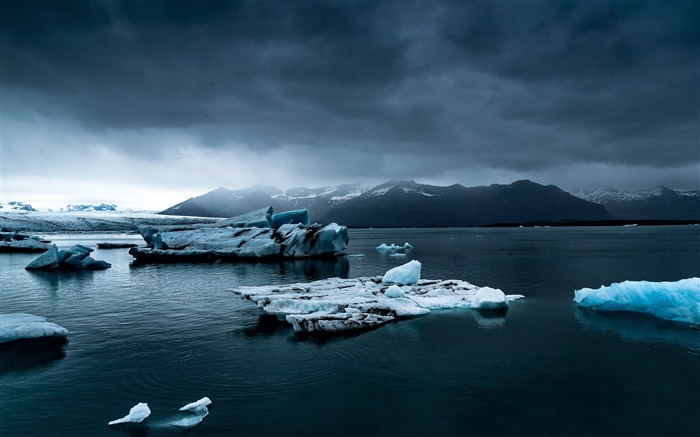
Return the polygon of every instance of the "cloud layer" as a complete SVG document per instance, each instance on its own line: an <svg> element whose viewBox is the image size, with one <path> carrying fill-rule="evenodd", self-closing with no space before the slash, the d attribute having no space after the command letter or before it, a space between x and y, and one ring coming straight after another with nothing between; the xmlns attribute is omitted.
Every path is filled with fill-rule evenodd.
<svg viewBox="0 0 700 437"><path fill-rule="evenodd" d="M126 173L134 183L196 190L271 182L283 186L405 178L468 185L514 180L522 177L565 186L598 182L634 189L664 183L681 188L699 188L700 12L697 2L364 2L6 1L1 8L3 191L21 194L16 180L39 174L27 164L33 161L51 175L69 171L76 161L96 167L103 183L119 184Z"/></svg>

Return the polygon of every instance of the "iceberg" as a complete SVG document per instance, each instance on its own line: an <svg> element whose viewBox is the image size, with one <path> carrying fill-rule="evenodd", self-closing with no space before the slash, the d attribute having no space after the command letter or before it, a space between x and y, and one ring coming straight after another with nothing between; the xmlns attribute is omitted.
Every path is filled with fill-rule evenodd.
<svg viewBox="0 0 700 437"><path fill-rule="evenodd" d="M51 245L48 241L44 240L37 236L33 236L25 234L13 232L0 232L0 253L5 252L43 252L49 249Z"/></svg>
<svg viewBox="0 0 700 437"><path fill-rule="evenodd" d="M401 286L386 283L381 276L350 279L333 278L311 282L277 286L254 286L240 287L231 290L242 298L256 304L263 311L291 324L295 331L308 332L338 332L373 328L394 320L422 315L438 309L465 308L472 308L472 303L481 288L462 280L422 280L418 278L414 283ZM419 272L420 263L412 261L406 269L415 274L417 264ZM514 300L522 297L522 295L506 295L507 300Z"/></svg>
<svg viewBox="0 0 700 437"><path fill-rule="evenodd" d="M64 342L68 333L67 329L52 322L48 322L47 318L25 313L9 313L7 314L0 314L0 344L14 341L39 339L56 340Z"/></svg>
<svg viewBox="0 0 700 437"><path fill-rule="evenodd" d="M207 396L197 401L190 403L180 408L179 411L186 413L187 416L179 420L170 423L170 425L174 426L183 430L183 431L191 429L201 424L202 420L210 413L208 407L211 403L211 401Z"/></svg>
<svg viewBox="0 0 700 437"><path fill-rule="evenodd" d="M139 403L131 408L128 414L122 418L111 421L108 424L109 426L121 424L134 423L140 423L148 417L151 413L150 409L146 403Z"/></svg>
<svg viewBox="0 0 700 437"><path fill-rule="evenodd" d="M186 227L169 227L161 228L149 227L139 228L140 233L151 248L132 248L129 252L139 263L150 262L202 261L249 259L298 258L332 256L346 248L349 239L346 227L333 223L323 226L319 224L309 224L307 209L285 212L272 216L272 206L242 215L223 220L215 224L203 224Z"/></svg>
<svg viewBox="0 0 700 437"><path fill-rule="evenodd" d="M574 291L574 300L579 306L602 311L629 311L650 314L660 318L676 322L691 324L700 324L700 278L695 277L672 282L625 281L620 283L614 283L609 286L602 286L597 289L585 288Z"/></svg>
<svg viewBox="0 0 700 437"><path fill-rule="evenodd" d="M65 250L59 250L54 243L48 250L28 264L24 269L31 270L75 269L98 270L110 268L112 265L104 261L96 260L89 255L93 249L80 245L75 245Z"/></svg>
<svg viewBox="0 0 700 437"><path fill-rule="evenodd" d="M420 280L421 263L415 260L410 261L410 262L397 267L393 268L386 272L381 281L386 284L396 284L407 285L414 284Z"/></svg>

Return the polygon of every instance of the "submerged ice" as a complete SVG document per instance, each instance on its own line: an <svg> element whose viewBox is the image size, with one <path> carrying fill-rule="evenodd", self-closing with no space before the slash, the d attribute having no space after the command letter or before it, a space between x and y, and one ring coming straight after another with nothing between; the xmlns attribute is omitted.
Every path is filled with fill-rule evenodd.
<svg viewBox="0 0 700 437"><path fill-rule="evenodd" d="M700 324L700 278L691 278L673 282L626 281L619 283L614 283L609 286L602 286L597 289L585 288L575 291L574 301L580 306L603 311L630 311L650 314L663 319L692 324Z"/></svg>
<svg viewBox="0 0 700 437"><path fill-rule="evenodd" d="M465 308L481 309L485 304L479 303L475 308L473 304L482 288L461 280L420 280L420 263L415 260L389 271L382 277L364 277L353 279L332 278L318 281L280 286L241 287L231 290L243 298L254 302L260 309L290 323L296 331L320 332L334 332L370 328L397 319L421 315L436 309ZM499 290L483 287L502 294L505 302L523 297L519 295L506 296ZM491 302L495 299L482 298L481 302ZM387 274L392 281L386 281Z"/></svg>

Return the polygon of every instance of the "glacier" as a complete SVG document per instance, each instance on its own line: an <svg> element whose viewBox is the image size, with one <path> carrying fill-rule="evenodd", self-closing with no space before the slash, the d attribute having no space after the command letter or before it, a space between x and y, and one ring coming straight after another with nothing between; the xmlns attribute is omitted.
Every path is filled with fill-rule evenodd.
<svg viewBox="0 0 700 437"><path fill-rule="evenodd" d="M47 321L47 318L25 313L8 313L6 314L0 314L0 343L24 340L43 339L64 341L69 331L61 326L51 322Z"/></svg>
<svg viewBox="0 0 700 437"><path fill-rule="evenodd" d="M28 264L24 269L31 270L75 269L96 270L108 269L112 265L102 260L96 260L89 255L94 249L81 245L75 245L65 250L58 250L57 246L53 243L48 250Z"/></svg>
<svg viewBox="0 0 700 437"><path fill-rule="evenodd" d="M136 258L136 263L155 262L204 261L251 259L298 258L333 256L346 248L349 241L347 228L333 223L324 226L316 223L309 225L308 210L290 211L272 215L272 207L267 207L238 216L222 220L212 224L200 224L188 226L140 227L139 231L150 248L133 248L128 252Z"/></svg>
<svg viewBox="0 0 700 437"><path fill-rule="evenodd" d="M660 318L676 322L691 324L700 324L700 278L695 277L672 282L626 281L601 287L597 289L585 288L574 291L574 300L579 306L601 311L629 311L650 314Z"/></svg>
<svg viewBox="0 0 700 437"><path fill-rule="evenodd" d="M473 308L472 303L479 293L480 287L461 280L427 280L418 278L410 284L401 286L386 283L381 276L350 279L333 278L310 282L285 285L253 286L240 287L230 290L242 298L256 304L258 308L292 325L295 331L302 332L330 333L372 328L397 319L422 315L438 309L465 308ZM400 267L399 271L415 274L420 271L420 263L414 260ZM522 295L504 295L507 301L523 298Z"/></svg>

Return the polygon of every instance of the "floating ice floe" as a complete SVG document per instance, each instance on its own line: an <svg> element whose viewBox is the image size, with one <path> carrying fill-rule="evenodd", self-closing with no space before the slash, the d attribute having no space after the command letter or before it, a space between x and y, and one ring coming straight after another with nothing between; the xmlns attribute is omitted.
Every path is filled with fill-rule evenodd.
<svg viewBox="0 0 700 437"><path fill-rule="evenodd" d="M2 232L0 235L0 252L43 252L49 249L51 245L49 241L44 240L37 236L33 236L26 234L11 232Z"/></svg>
<svg viewBox="0 0 700 437"><path fill-rule="evenodd" d="M321 332L336 332L371 328L396 319L422 315L436 309L472 308L472 303L481 288L462 280L420 280L420 262L414 261L390 270L382 277L365 277L353 279L334 278L306 283L276 286L241 287L231 290L243 298L254 302L260 309L290 323L296 331ZM522 294L504 296L508 301L521 298ZM388 275L391 281L385 281Z"/></svg>
<svg viewBox="0 0 700 437"><path fill-rule="evenodd" d="M88 255L94 250L82 245L75 245L65 250L59 250L54 243L49 249L24 268L30 270L76 269L98 270L110 268L112 265L104 261L96 260Z"/></svg>
<svg viewBox="0 0 700 437"><path fill-rule="evenodd" d="M138 229L151 248L133 248L128 252L140 262L205 261L268 258L299 258L331 256L345 249L349 240L347 228L333 223L323 226L319 224L309 224L307 210L291 211L272 215L272 206L211 224L198 225L185 228L181 226L160 228L146 227Z"/></svg>
<svg viewBox="0 0 700 437"><path fill-rule="evenodd" d="M9 313L7 314L0 314L0 343L23 340L44 339L50 339L65 340L68 333L67 329L49 321L48 323L47 318L25 313Z"/></svg>
<svg viewBox="0 0 700 437"><path fill-rule="evenodd" d="M97 247L100 249L117 249L128 248L137 247L138 245L139 244L131 243L120 243L104 242L100 242L102 243L97 243Z"/></svg>
<svg viewBox="0 0 700 437"><path fill-rule="evenodd" d="M122 418L111 421L108 424L109 426L121 424L134 423L140 423L148 417L151 413L150 409L146 403L139 403L131 408L128 414Z"/></svg>
<svg viewBox="0 0 700 437"><path fill-rule="evenodd" d="M207 396L197 401L186 405L178 410L188 415L179 420L170 423L170 425L177 427L183 430L187 430L198 426L209 413L208 407L211 403L211 401Z"/></svg>
<svg viewBox="0 0 700 437"><path fill-rule="evenodd" d="M575 291L574 301L580 306L603 311L630 311L651 314L660 318L678 322L693 324L700 324L700 278L696 277L673 282L624 281L595 289L585 288Z"/></svg>
<svg viewBox="0 0 700 437"><path fill-rule="evenodd" d="M402 246L394 244L393 243L388 245L385 243L383 243L376 247L376 250L383 251L396 251L402 249L409 249L413 248L413 246L407 242Z"/></svg>

